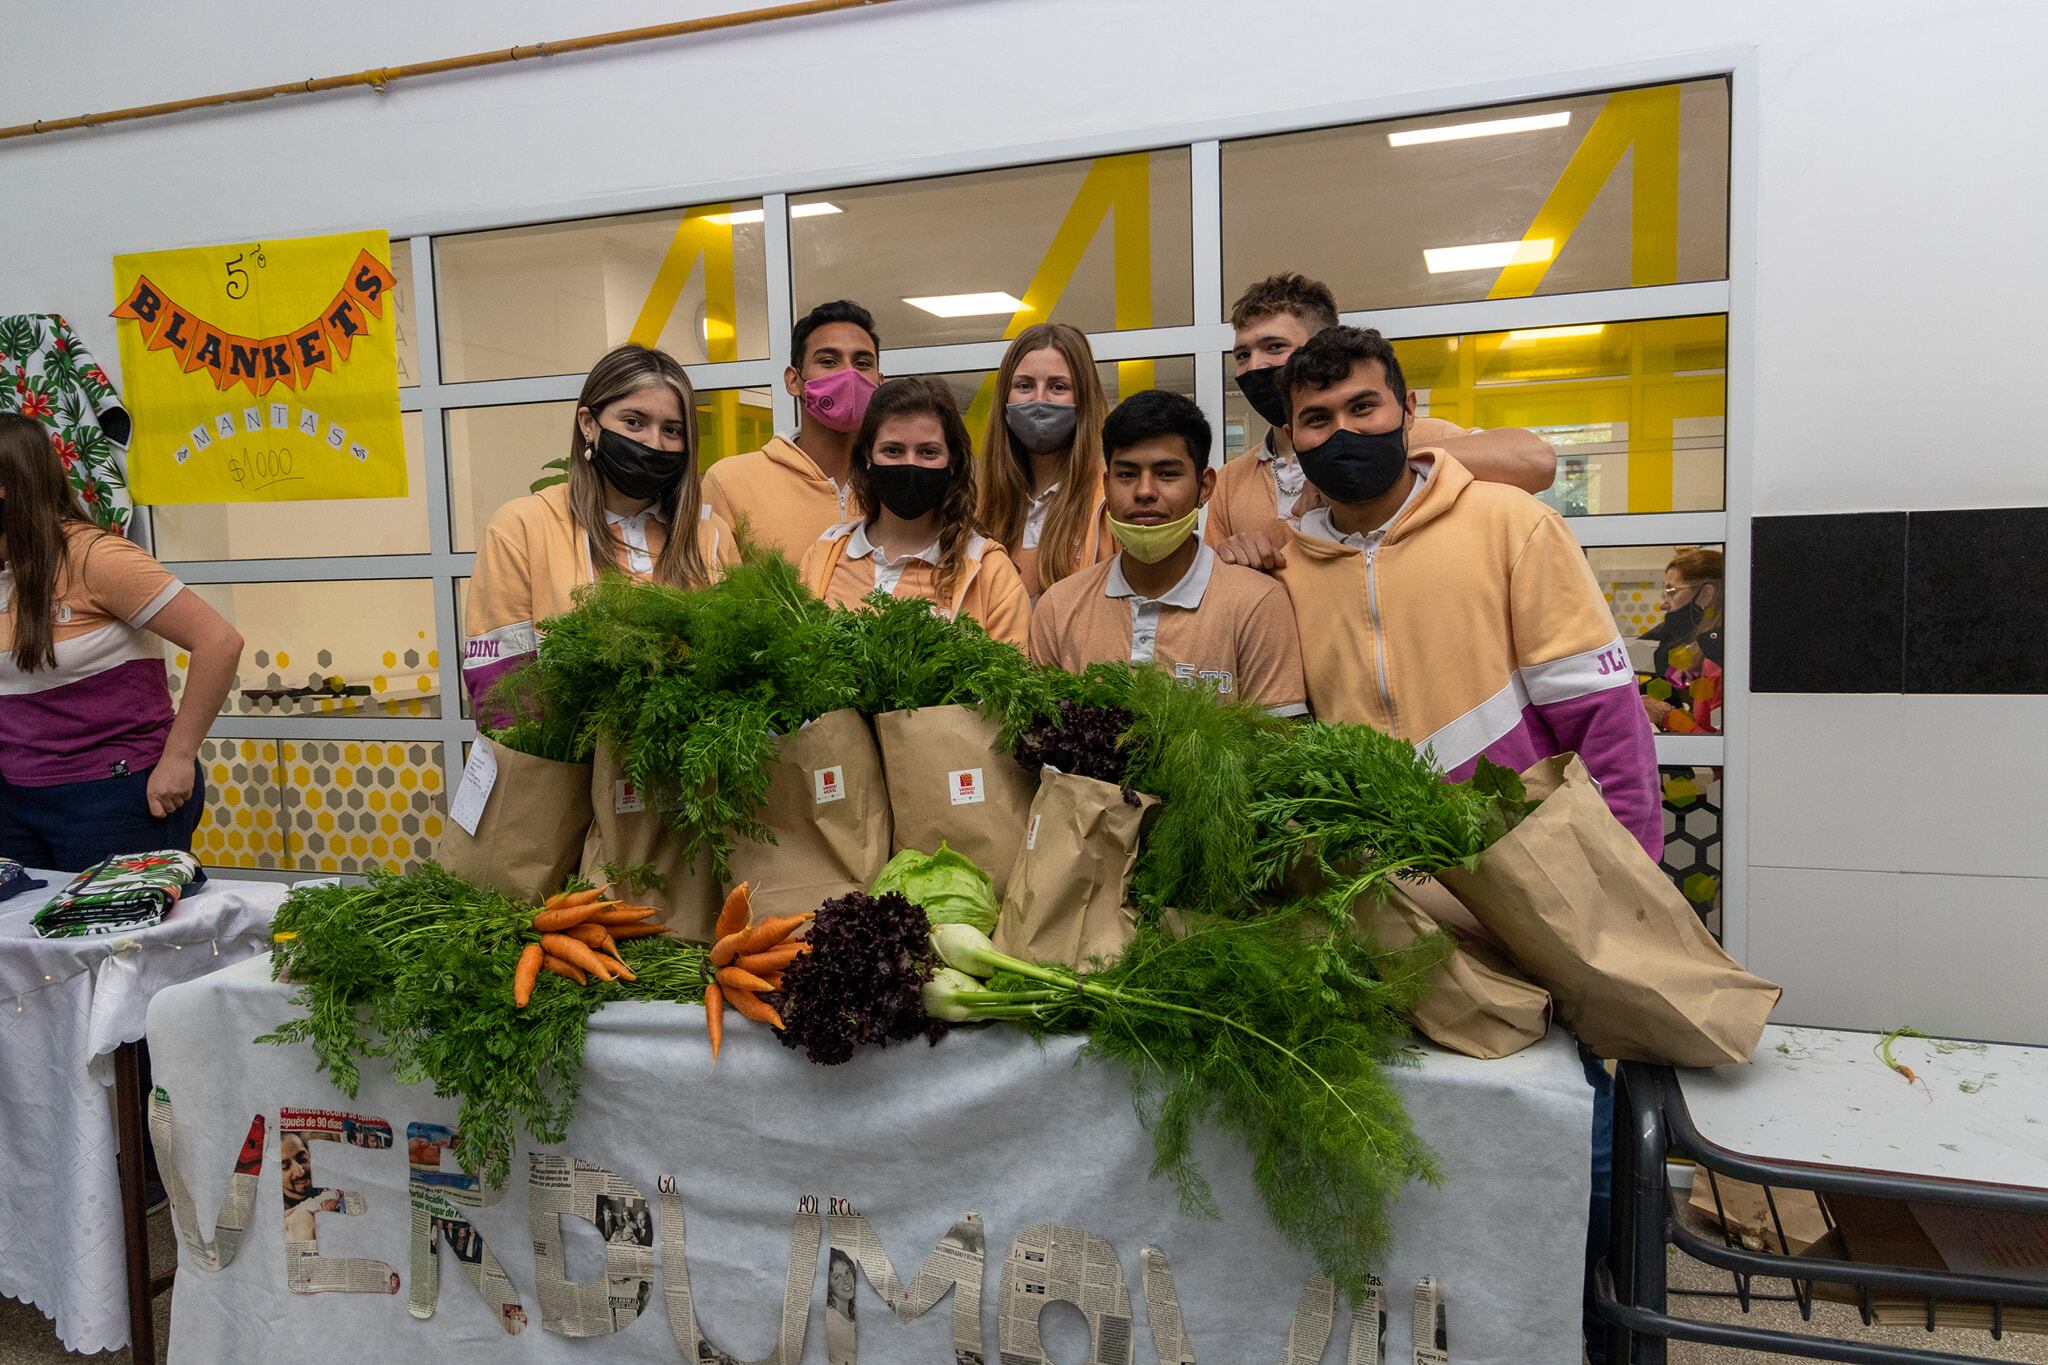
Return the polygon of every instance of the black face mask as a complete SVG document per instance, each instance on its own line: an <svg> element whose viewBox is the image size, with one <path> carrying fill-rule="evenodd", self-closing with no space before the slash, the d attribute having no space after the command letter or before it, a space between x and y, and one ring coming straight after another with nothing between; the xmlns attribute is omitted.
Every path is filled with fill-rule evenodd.
<svg viewBox="0 0 2048 1365"><path fill-rule="evenodd" d="M1280 391L1280 379L1285 366L1271 366L1247 371L1235 377L1236 386L1260 417L1273 427L1285 426L1290 417L1285 394Z"/></svg>
<svg viewBox="0 0 2048 1365"><path fill-rule="evenodd" d="M877 500L890 512L906 520L914 520L940 506L952 484L952 470L947 467L929 467L906 464L871 465L867 473Z"/></svg>
<svg viewBox="0 0 2048 1365"><path fill-rule="evenodd" d="M597 439L589 448L591 459L600 475L625 498L657 502L664 501L684 477L688 452L671 452L654 449L611 429L600 427Z"/></svg>
<svg viewBox="0 0 2048 1365"><path fill-rule="evenodd" d="M1690 640L1696 636L1703 622L1704 610L1696 600L1668 612L1660 625L1654 628L1653 639L1681 641Z"/></svg>
<svg viewBox="0 0 2048 1365"><path fill-rule="evenodd" d="M1393 488L1406 464L1405 428L1398 426L1387 433L1367 434L1340 429L1315 448L1295 450L1307 480L1333 502L1351 504L1368 502Z"/></svg>

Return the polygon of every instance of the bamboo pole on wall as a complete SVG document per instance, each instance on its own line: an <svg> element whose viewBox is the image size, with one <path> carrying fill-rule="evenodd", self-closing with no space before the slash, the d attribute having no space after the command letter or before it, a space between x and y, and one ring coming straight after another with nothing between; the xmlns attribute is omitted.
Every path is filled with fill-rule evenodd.
<svg viewBox="0 0 2048 1365"><path fill-rule="evenodd" d="M439 59L113 110L1 127L0 140L55 133L160 117L198 110L362 86L381 92L397 81L477 69L539 57L556 56L730 29L882 4L890 0L797 0L793 3Z"/></svg>

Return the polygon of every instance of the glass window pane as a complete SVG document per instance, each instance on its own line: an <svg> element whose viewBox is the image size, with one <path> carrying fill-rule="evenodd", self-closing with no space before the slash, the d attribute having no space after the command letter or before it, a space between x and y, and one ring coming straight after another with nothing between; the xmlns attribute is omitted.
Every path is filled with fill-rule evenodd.
<svg viewBox="0 0 2048 1365"><path fill-rule="evenodd" d="M286 835L285 867L327 873L362 873L379 866L409 872L432 855L444 822L443 746L437 741L283 741L278 745Z"/></svg>
<svg viewBox="0 0 2048 1365"><path fill-rule="evenodd" d="M1722 545L1591 547L1585 553L1610 607L1638 680L1646 710L1659 732L1678 734L1718 734L1721 728L1723 645L1726 602Z"/></svg>
<svg viewBox="0 0 2048 1365"><path fill-rule="evenodd" d="M192 590L234 624L245 639L244 655L223 709L225 715L441 716L441 673L436 645L431 579L192 585ZM173 695L181 692L190 658L175 649L168 658Z"/></svg>
<svg viewBox="0 0 2048 1365"><path fill-rule="evenodd" d="M1186 324L1192 322L1189 155L1185 147L804 195L792 200L790 232L794 299L797 316L821 302L848 297L873 312L884 344L891 347L1002 339L1029 324L1054 319L1090 332Z"/></svg>
<svg viewBox="0 0 2048 1365"><path fill-rule="evenodd" d="M475 233L435 239L438 315L444 382L584 373L608 349L628 340L644 324L658 328L658 345L686 364L761 358L768 354L761 201L750 201Z"/></svg>
<svg viewBox="0 0 2048 1365"><path fill-rule="evenodd" d="M1663 790L1664 853L1661 862L1664 870L1718 941L1722 934L1722 769L1718 767L1665 767L1659 771Z"/></svg>
<svg viewBox="0 0 2048 1365"><path fill-rule="evenodd" d="M452 547L458 552L473 552L492 514L504 503L561 479L561 471L545 466L566 457L575 409L574 401L453 409L446 414ZM768 389L698 391L697 412L702 467L724 456L762 447L773 433Z"/></svg>
<svg viewBox="0 0 2048 1365"><path fill-rule="evenodd" d="M412 244L409 239L391 242L391 267L395 279L397 363L400 387L415 386L419 383L419 373L416 302L412 284Z"/></svg>
<svg viewBox="0 0 2048 1365"><path fill-rule="evenodd" d="M430 550L422 419L419 412L402 413L408 492L404 498L164 505L151 509L156 554L163 560L230 560L367 555L424 554Z"/></svg>
<svg viewBox="0 0 2048 1365"><path fill-rule="evenodd" d="M1108 404L1113 408L1122 398L1149 388L1160 388L1194 398L1194 358L1181 356L1131 361L1098 363L1097 368ZM996 371L946 373L936 376L951 387L979 453L993 403Z"/></svg>
<svg viewBox="0 0 2048 1365"><path fill-rule="evenodd" d="M1516 427L1537 430L1557 448L1558 478L1543 498L1568 516L1708 510L1724 507L1727 319L1717 315L1400 340L1394 342L1409 387L1416 393L1417 412L1478 428ZM1264 430L1233 392L1234 408L1258 440Z"/></svg>
<svg viewBox="0 0 2048 1365"><path fill-rule="evenodd" d="M1726 278L1729 99L1726 80L1715 79L1229 142L1222 149L1226 300L1272 272L1297 271L1329 283L1343 309L1360 309L1585 291Z"/></svg>
<svg viewBox="0 0 2048 1365"><path fill-rule="evenodd" d="M287 824L276 740L242 739L209 739L201 743L199 758L207 785L205 805L192 842L192 851L206 867L274 869L286 866Z"/></svg>

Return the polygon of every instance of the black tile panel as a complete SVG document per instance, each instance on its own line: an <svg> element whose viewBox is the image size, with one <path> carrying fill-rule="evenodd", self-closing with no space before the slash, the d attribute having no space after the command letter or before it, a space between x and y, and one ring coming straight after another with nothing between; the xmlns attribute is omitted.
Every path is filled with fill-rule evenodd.
<svg viewBox="0 0 2048 1365"><path fill-rule="evenodd" d="M1751 686L1754 692L1884 693L1904 690L1908 515L1902 511L1829 515L1758 517L1752 523Z"/></svg>
<svg viewBox="0 0 2048 1365"><path fill-rule="evenodd" d="M1916 693L1963 694L2048 694L2048 507L1912 512L1909 518L1905 624L1905 691Z"/></svg>

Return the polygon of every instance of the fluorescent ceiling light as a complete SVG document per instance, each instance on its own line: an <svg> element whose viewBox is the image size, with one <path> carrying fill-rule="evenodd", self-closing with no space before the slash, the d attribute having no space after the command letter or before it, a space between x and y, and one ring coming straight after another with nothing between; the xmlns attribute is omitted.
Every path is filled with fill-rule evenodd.
<svg viewBox="0 0 2048 1365"><path fill-rule="evenodd" d="M1545 114L1449 125L1389 133L1387 139L1390 146L1400 147L1566 127L1570 121L1569 110Z"/></svg>
<svg viewBox="0 0 2048 1365"><path fill-rule="evenodd" d="M1528 329L1517 329L1509 332L1506 339L1509 343L1542 341L1557 339L1598 336L1604 332L1604 324L1584 324Z"/></svg>
<svg viewBox="0 0 2048 1365"><path fill-rule="evenodd" d="M1452 247L1425 248L1424 252L1427 269L1431 274L1483 269L1495 269L1518 264L1536 264L1550 261L1554 254L1554 239L1539 239L1484 243Z"/></svg>
<svg viewBox="0 0 2048 1365"><path fill-rule="evenodd" d="M1012 314L1023 307L1023 302L1007 293L997 291L922 297L906 297L902 301L935 316L946 318Z"/></svg>
<svg viewBox="0 0 2048 1365"><path fill-rule="evenodd" d="M708 215L706 221L725 226L736 226L763 223L764 211L758 208L725 214ZM789 210L789 215L792 219L838 214L844 211L836 205L828 202L793 205Z"/></svg>

